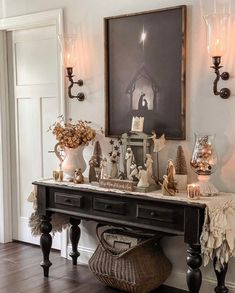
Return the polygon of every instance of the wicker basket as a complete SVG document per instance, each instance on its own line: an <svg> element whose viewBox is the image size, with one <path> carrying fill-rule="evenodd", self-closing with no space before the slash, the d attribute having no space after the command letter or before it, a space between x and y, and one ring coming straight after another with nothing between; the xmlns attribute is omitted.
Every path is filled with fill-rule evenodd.
<svg viewBox="0 0 235 293"><path fill-rule="evenodd" d="M143 241L125 251L120 252L109 246L104 239L104 234L107 230L100 235L97 233L99 239L99 243L95 252L89 261L89 268L100 281L107 285L127 292L140 293L146 293L160 286L167 279L170 274L172 266L170 262L164 254L159 244L159 237L153 237ZM110 228L108 232L111 232Z"/></svg>

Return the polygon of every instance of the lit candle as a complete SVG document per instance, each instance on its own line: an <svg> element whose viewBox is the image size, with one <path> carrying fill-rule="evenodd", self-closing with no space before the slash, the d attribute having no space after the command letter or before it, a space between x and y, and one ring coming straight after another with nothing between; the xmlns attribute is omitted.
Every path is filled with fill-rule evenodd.
<svg viewBox="0 0 235 293"><path fill-rule="evenodd" d="M55 170L53 172L53 177L55 181L57 181L59 177L59 171Z"/></svg>
<svg viewBox="0 0 235 293"><path fill-rule="evenodd" d="M187 188L187 192L188 198L193 199L199 199L200 197L200 186L196 184L188 184Z"/></svg>
<svg viewBox="0 0 235 293"><path fill-rule="evenodd" d="M62 170L56 171L58 170L54 170L53 173L53 177L55 181L63 181L63 171Z"/></svg>

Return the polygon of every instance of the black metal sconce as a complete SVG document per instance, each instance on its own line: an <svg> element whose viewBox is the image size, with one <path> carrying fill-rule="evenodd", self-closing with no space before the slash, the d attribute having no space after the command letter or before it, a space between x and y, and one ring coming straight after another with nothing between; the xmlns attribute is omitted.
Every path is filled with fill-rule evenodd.
<svg viewBox="0 0 235 293"><path fill-rule="evenodd" d="M68 89L68 97L72 99L76 99L79 101L84 101L85 97L84 93L79 91L78 91L76 95L72 94L72 90L74 86L75 85L80 87L83 86L83 80L81 79L76 80L78 81L74 81L73 68L76 67L78 59L77 57L79 53L78 48L78 38L77 34L73 34L75 35L65 35L67 36L59 35L58 38L61 49L62 54L64 58L63 64L66 69L67 77L69 82Z"/></svg>
<svg viewBox="0 0 235 293"><path fill-rule="evenodd" d="M229 26L229 22L230 12L231 5L230 0L218 3L220 1L215 0L211 0L211 6L206 5L205 1L201 1L202 11L204 6L204 15L203 15L205 22L207 30L207 49L209 54L212 58L213 66L210 67L214 69L216 76L213 83L213 91L214 95L219 96L223 99L227 99L231 96L231 91L227 88L223 88L218 91L218 83L220 79L224 80L228 80L230 76L228 72L224 72L220 73L220 70L223 66L220 65L222 56L224 56L226 50L228 38L227 39L227 34Z"/></svg>
<svg viewBox="0 0 235 293"><path fill-rule="evenodd" d="M72 93L72 89L75 84L79 86L83 86L83 80L79 79L76 81L73 80L74 75L73 74L73 68L71 67L66 67L68 80L69 80L70 84L68 87L68 94L69 98L74 99L72 98L76 98L79 101L84 101L85 97L84 93L80 92L77 93L77 95L73 95Z"/></svg>
<svg viewBox="0 0 235 293"><path fill-rule="evenodd" d="M218 91L218 83L221 77L222 80L228 80L229 78L229 74L228 72L224 72L220 74L220 69L224 66L220 66L221 60L221 56L214 56L216 57L212 57L213 62L213 66L210 67L213 68L216 75L216 77L213 84L213 89L214 95L219 95L221 98L226 99L230 97L231 91L227 88L222 88L222 89Z"/></svg>

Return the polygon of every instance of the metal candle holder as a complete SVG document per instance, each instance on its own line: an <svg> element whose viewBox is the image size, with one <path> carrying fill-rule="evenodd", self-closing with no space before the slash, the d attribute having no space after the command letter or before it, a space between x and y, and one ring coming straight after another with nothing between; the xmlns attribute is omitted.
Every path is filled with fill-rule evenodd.
<svg viewBox="0 0 235 293"><path fill-rule="evenodd" d="M68 87L68 94L69 98L74 99L72 98L76 98L79 101L84 101L85 98L84 93L80 92L76 95L77 96L72 95L72 89L75 83L76 84L79 86L83 86L83 80L80 79L76 81L73 80L74 75L73 74L73 69L74 68L70 67L65 68L67 69L67 75L69 82L70 80L70 85Z"/></svg>
<svg viewBox="0 0 235 293"><path fill-rule="evenodd" d="M221 77L222 80L228 80L229 78L229 74L228 72L224 72L220 74L220 69L224 66L220 66L221 58L220 56L216 56L212 57L213 62L213 66L210 67L213 68L216 75L216 77L213 84L213 89L214 95L219 95L221 98L226 99L230 97L231 91L227 88L222 88L219 92L218 89L218 83Z"/></svg>

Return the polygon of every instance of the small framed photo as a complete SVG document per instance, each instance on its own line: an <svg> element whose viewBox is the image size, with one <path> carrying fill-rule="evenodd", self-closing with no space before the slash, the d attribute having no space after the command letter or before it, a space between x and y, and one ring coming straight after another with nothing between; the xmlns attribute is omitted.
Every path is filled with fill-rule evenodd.
<svg viewBox="0 0 235 293"><path fill-rule="evenodd" d="M132 118L132 122L131 131L134 132L143 132L144 126L144 117L134 117Z"/></svg>

